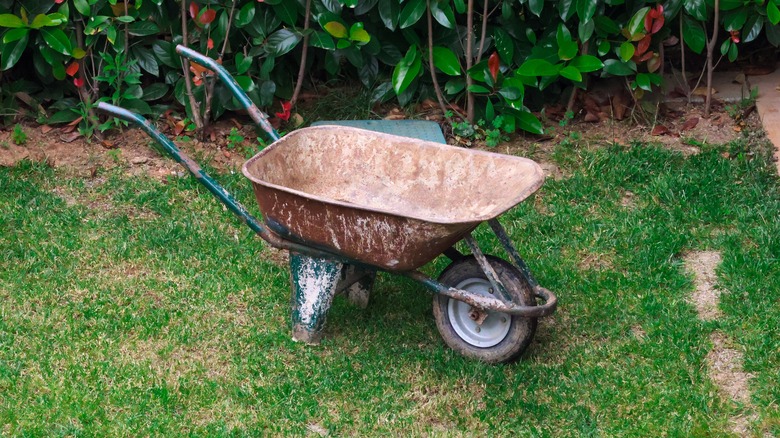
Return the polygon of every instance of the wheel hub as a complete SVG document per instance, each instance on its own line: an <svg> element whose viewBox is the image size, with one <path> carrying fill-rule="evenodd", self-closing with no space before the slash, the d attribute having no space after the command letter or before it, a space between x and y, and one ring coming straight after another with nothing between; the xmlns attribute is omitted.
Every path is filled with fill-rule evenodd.
<svg viewBox="0 0 780 438"><path fill-rule="evenodd" d="M510 327L511 317L505 313L480 310L458 300L450 299L448 305L448 316L454 330L463 340L472 345L484 348L492 347L500 343L508 334ZM486 279L472 278L464 281L455 286L459 289L476 292L492 293L491 285Z"/></svg>

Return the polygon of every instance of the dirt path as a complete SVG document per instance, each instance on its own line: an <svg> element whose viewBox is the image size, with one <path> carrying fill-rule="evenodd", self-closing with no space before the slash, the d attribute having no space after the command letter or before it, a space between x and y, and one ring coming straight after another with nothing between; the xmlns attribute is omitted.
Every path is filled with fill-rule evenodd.
<svg viewBox="0 0 780 438"><path fill-rule="evenodd" d="M743 354L733 346L733 341L725 334L719 331L714 331L709 338L713 346L706 359L710 377L718 388L721 396L744 407L745 415L736 416L729 419L731 432L741 437L750 435L750 424L757 419L750 395L749 383L752 375L743 370ZM690 252L684 259L686 268L694 275L695 283L695 290L690 298L701 319L707 321L717 320L722 315L718 306L721 292L717 286L717 277L716 270L722 259L720 253L715 251Z"/></svg>

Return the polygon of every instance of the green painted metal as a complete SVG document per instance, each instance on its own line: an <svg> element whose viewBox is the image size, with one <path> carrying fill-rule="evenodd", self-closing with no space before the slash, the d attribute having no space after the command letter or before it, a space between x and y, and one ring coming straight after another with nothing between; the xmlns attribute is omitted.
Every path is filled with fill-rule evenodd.
<svg viewBox="0 0 780 438"><path fill-rule="evenodd" d="M316 344L320 342L328 311L342 279L346 265L342 263L328 259L312 257L295 252L290 252L289 265L290 265L292 296L292 323L293 339L311 344Z"/></svg>
<svg viewBox="0 0 780 438"><path fill-rule="evenodd" d="M237 100L247 111L249 115L258 126L266 132L272 141L278 140L280 136L268 121L268 116L260 110L251 100L232 76L223 66L213 59L182 45L177 45L176 50L179 55L204 66L210 70L214 71L217 75L228 88Z"/></svg>
<svg viewBox="0 0 780 438"><path fill-rule="evenodd" d="M331 125L345 126L374 131L389 134L446 144L446 140L438 123L432 121L410 120L344 120L342 121L319 121L312 124L312 126Z"/></svg>

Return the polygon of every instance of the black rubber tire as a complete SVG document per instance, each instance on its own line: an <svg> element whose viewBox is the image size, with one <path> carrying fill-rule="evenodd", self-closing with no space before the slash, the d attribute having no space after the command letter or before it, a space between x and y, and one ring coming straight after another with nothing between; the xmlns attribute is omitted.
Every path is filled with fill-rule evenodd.
<svg viewBox="0 0 780 438"><path fill-rule="evenodd" d="M489 363L506 363L517 359L525 350L533 339L537 325L537 318L529 318L518 316L511 316L509 330L504 337L498 344L488 347L482 347L475 345L464 339L456 332L450 319L448 308L451 298L441 295L435 295L433 301L433 314L439 331L446 344L455 351L467 357L474 358ZM497 257L487 256L490 263L509 292L514 303L533 307L536 303L532 289L525 278L519 270L509 263ZM488 280L474 256L469 256L451 263L439 277L439 281L446 285L454 287L470 279Z"/></svg>

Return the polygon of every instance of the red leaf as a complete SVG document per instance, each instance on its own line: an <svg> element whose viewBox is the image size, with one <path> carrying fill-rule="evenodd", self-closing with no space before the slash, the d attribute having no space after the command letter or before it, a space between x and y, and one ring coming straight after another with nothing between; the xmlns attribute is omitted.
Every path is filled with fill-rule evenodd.
<svg viewBox="0 0 780 438"><path fill-rule="evenodd" d="M740 41L740 31L738 30L731 30L730 33L730 37L733 43L739 43Z"/></svg>
<svg viewBox="0 0 780 438"><path fill-rule="evenodd" d="M79 88L83 87L84 85L84 79L80 78L74 78L73 82L76 87Z"/></svg>
<svg viewBox="0 0 780 438"><path fill-rule="evenodd" d="M60 4L64 2L64 0L55 0L56 5L57 4Z"/></svg>
<svg viewBox="0 0 780 438"><path fill-rule="evenodd" d="M289 102L281 102L282 110L284 111L275 113L276 116L280 119L286 121L288 121L291 115L291 102L287 101Z"/></svg>
<svg viewBox="0 0 780 438"><path fill-rule="evenodd" d="M638 57L636 61L637 62L643 62L648 60L652 58L655 52L649 51L644 54Z"/></svg>
<svg viewBox="0 0 780 438"><path fill-rule="evenodd" d="M649 47L651 40L651 35L647 35L639 41L634 56L640 56L646 52Z"/></svg>
<svg viewBox="0 0 780 438"><path fill-rule="evenodd" d="M698 123L700 118L696 117L692 117L684 122L682 126L680 127L680 131L685 131L693 129Z"/></svg>
<svg viewBox="0 0 780 438"><path fill-rule="evenodd" d="M659 14L659 16L655 19L653 21L651 29L651 34L655 34L661 30L664 24L665 20L663 14Z"/></svg>
<svg viewBox="0 0 780 438"><path fill-rule="evenodd" d="M671 134L671 132L666 126L662 125L659 124L654 127L651 133L651 135L655 136L666 135Z"/></svg>
<svg viewBox="0 0 780 438"><path fill-rule="evenodd" d="M79 64L75 61L73 61L66 69L66 71L67 75L72 77L75 76L79 69Z"/></svg>
<svg viewBox="0 0 780 438"><path fill-rule="evenodd" d="M191 2L189 8L189 13L191 17L192 18L198 17L197 16L199 12L199 7L197 3L193 2Z"/></svg>
<svg viewBox="0 0 780 438"><path fill-rule="evenodd" d="M497 76L499 71L500 63L499 55L494 51L489 58L488 63L489 70L492 78L494 82L497 80Z"/></svg>
<svg viewBox="0 0 780 438"><path fill-rule="evenodd" d="M212 9L205 9L201 15L200 14L199 20L201 24L206 25L212 22L213 22L216 17L216 11Z"/></svg>
<svg viewBox="0 0 780 438"><path fill-rule="evenodd" d="M652 28L652 23L653 19L652 14L652 10L646 14L644 20L644 27L646 32L649 32Z"/></svg>
<svg viewBox="0 0 780 438"><path fill-rule="evenodd" d="M212 39L213 38L208 38L207 43L207 47L209 50L214 48L214 43Z"/></svg>

